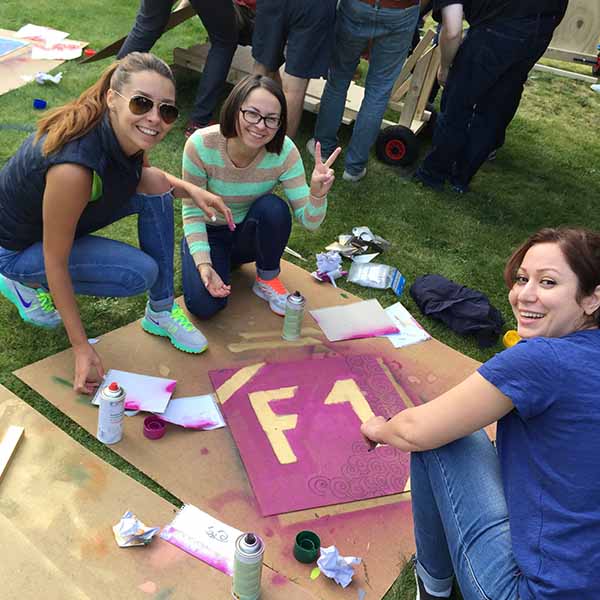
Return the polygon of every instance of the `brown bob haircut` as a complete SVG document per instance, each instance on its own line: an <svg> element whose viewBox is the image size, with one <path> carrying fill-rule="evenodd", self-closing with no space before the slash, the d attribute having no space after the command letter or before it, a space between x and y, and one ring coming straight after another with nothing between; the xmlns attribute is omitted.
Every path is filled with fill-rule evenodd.
<svg viewBox="0 0 600 600"><path fill-rule="evenodd" d="M583 228L560 227L558 228L544 228L530 236L522 245L518 247L509 259L504 269L504 279L509 290L514 285L517 273L527 252L532 246L543 243L557 243L562 251L567 263L578 279L577 302L592 294L600 283L600 233ZM592 316L595 323L600 327L600 308Z"/></svg>
<svg viewBox="0 0 600 600"><path fill-rule="evenodd" d="M287 105L285 97L279 84L270 78L262 75L248 75L236 84L223 105L220 114L220 132L226 138L233 138L239 135L237 128L237 120L239 112L248 95L254 90L258 88L264 89L276 97L281 107L281 124L274 137L266 145L267 152L278 154L281 152L286 135Z"/></svg>

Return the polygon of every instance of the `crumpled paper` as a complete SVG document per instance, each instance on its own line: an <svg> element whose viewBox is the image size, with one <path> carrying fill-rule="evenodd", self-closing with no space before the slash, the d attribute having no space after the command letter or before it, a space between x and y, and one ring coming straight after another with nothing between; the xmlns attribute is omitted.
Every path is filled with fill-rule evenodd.
<svg viewBox="0 0 600 600"><path fill-rule="evenodd" d="M354 574L354 570L352 565L360 564L362 559L357 557L346 557L340 556L338 549L333 545L325 548L321 548L320 553L320 557L317 561L317 564L322 573L333 580L344 588L349 585Z"/></svg>
<svg viewBox="0 0 600 600"><path fill-rule="evenodd" d="M153 537L160 530L160 526L151 528L145 526L131 511L126 511L119 522L112 527L117 544L121 547L126 547L144 545L150 543Z"/></svg>
<svg viewBox="0 0 600 600"><path fill-rule="evenodd" d="M59 84L62 78L62 72L59 72L53 75L48 73L42 72L38 72L34 74L34 79L38 84L43 85L47 82L50 82L55 84Z"/></svg>
<svg viewBox="0 0 600 600"><path fill-rule="evenodd" d="M329 281L336 287L337 287L334 280L347 274L347 271L342 270L342 259L339 253L335 251L329 251L327 252L316 254L317 270L311 274L317 279L321 281Z"/></svg>

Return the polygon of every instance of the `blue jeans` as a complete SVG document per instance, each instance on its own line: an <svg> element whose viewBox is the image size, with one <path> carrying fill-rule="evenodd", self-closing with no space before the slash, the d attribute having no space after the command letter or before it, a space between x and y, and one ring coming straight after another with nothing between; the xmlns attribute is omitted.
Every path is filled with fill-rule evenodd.
<svg viewBox="0 0 600 600"><path fill-rule="evenodd" d="M76 294L106 297L122 297L136 295L148 290L153 310L171 310L174 298L173 267L174 233L173 195L169 192L162 195L136 194L118 211L107 217L90 218L80 225L69 256L68 269ZM23 250L15 251L0 248L0 273L9 279L28 285L37 284L48 289L42 242L38 242ZM138 235L141 250L119 241L89 234L132 214L138 214Z"/></svg>
<svg viewBox="0 0 600 600"><path fill-rule="evenodd" d="M369 152L379 133L382 119L394 84L401 70L410 47L419 15L419 7L384 9L356 0L340 0L336 22L336 41L334 54L321 100L314 136L321 143L324 156L329 156L337 147L337 133L343 117L347 92L363 51L370 46L369 68L365 84L365 95L355 122L351 140L346 152L345 170L355 176L362 171L368 160Z"/></svg>
<svg viewBox="0 0 600 600"><path fill-rule="evenodd" d="M457 54L449 74L442 100L442 109L436 122L432 148L419 170L424 179L438 185L447 180L458 186L466 187L492 150L500 146L504 141L505 131L517 110L529 71L545 51L560 20L558 16L549 15L517 18L477 26L470 29Z"/></svg>
<svg viewBox="0 0 600 600"><path fill-rule="evenodd" d="M517 600L521 576L512 553L507 507L502 485L499 461L495 450L484 431L480 431L438 449L411 453L411 488L417 555L416 571L431 592L445 592L452 587L453 576L457 578L464 600Z"/></svg>
<svg viewBox="0 0 600 600"><path fill-rule="evenodd" d="M291 233L291 216L289 207L285 201L273 194L267 194L255 200L242 223L238 224L234 232L229 231L228 226L207 226L212 265L225 284L230 284L230 272L232 266L256 261L257 275L266 280L274 279L280 273L280 260ZM209 318L227 305L227 298L214 298L205 288L184 237L181 244L184 299L189 312L203 319Z"/></svg>
<svg viewBox="0 0 600 600"><path fill-rule="evenodd" d="M192 110L191 120L203 125L208 124L222 92L231 63L238 44L238 33L232 0L190 0L190 3L206 28L211 44ZM134 51L148 52L163 33L170 16L173 0L141 0L135 23L116 57L121 58Z"/></svg>

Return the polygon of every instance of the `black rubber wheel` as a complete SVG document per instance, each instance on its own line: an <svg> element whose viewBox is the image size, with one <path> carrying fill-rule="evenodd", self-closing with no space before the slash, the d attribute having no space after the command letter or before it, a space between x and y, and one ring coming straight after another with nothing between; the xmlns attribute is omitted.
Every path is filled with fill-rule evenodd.
<svg viewBox="0 0 600 600"><path fill-rule="evenodd" d="M387 164L397 166L406 166L410 165L416 160L418 153L418 142L414 133L407 127L398 125L387 127L380 132L377 139L375 148L378 159Z"/></svg>

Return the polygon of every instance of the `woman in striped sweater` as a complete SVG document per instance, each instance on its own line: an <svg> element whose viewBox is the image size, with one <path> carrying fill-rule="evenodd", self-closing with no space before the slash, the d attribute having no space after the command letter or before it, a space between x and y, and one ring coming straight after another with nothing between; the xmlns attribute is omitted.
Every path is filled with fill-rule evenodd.
<svg viewBox="0 0 600 600"><path fill-rule="evenodd" d="M256 261L257 274L252 291L268 303L273 312L282 316L288 292L278 278L281 258L291 230L291 211L300 224L311 231L318 228L326 215L327 194L334 181L333 163L339 154L339 147L323 164L317 144L315 165L308 187L301 158L295 144L285 135L287 112L285 97L278 84L265 76L251 75L239 81L222 107L220 124L199 130L186 141L183 159L183 179L221 196L233 214L234 224L228 225L224 220L213 221L190 200L183 200L183 220L182 261L184 296L188 310L200 318L208 318L225 307L230 293L230 265ZM272 192L278 183L282 186L286 201Z"/></svg>

